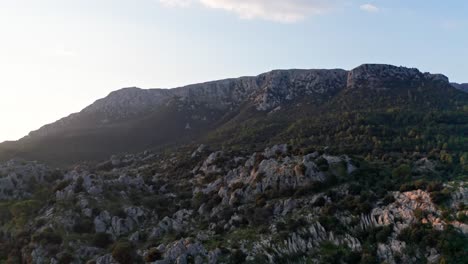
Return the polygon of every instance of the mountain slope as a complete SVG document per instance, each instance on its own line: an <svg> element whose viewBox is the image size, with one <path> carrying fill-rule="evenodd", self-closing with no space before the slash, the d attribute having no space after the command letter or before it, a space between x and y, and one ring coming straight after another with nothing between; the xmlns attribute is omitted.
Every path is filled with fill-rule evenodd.
<svg viewBox="0 0 468 264"><path fill-rule="evenodd" d="M198 84L172 89L148 89L128 88L117 91L87 107L79 113L73 114L57 122L43 127L17 142L0 145L0 159L4 160L14 157L39 160L58 165L68 165L81 161L99 160L116 153L140 151L146 149L167 147L199 141L206 141L220 144L231 142L236 144L255 143L265 146L262 137L270 141L285 134L289 127L299 120L313 116L316 121L328 115L335 115L341 111L351 112L396 109L414 109L418 111L438 110L453 110L466 105L467 95L454 89L445 76L422 73L415 69L386 65L366 64L350 71L340 70L279 70L265 73L255 77L245 77Z"/></svg>
<svg viewBox="0 0 468 264"><path fill-rule="evenodd" d="M452 87L453 86L458 89L465 92L468 92L468 83L464 83L460 84L456 83L452 83Z"/></svg>
<svg viewBox="0 0 468 264"><path fill-rule="evenodd" d="M374 64L361 66L351 70L301 70L275 71L257 76L211 82L169 90L128 88L114 92L78 113L46 126L17 142L7 142L1 145L3 158L24 157L48 161L49 165L21 160L0 161L0 263L142 264L147 263L257 263L410 263L465 263L468 243L468 134L468 94L453 87L444 75L434 75L407 68ZM77 165L69 168L51 169L50 165Z"/></svg>

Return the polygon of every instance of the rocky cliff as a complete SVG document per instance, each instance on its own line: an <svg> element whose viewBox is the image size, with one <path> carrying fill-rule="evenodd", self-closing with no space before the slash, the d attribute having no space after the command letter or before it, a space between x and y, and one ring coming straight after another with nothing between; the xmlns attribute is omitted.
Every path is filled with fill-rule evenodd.
<svg viewBox="0 0 468 264"><path fill-rule="evenodd" d="M37 137L50 135L65 129L78 119L90 115L99 115L98 123L106 123L134 117L140 115L146 115L154 111L160 106L176 100L191 104L202 104L215 109L225 109L232 110L246 103L251 103L260 111L269 111L285 102L294 100L302 96L317 96L326 95L331 96L344 89L370 87L374 89L385 89L395 85L418 86L425 82L438 81L448 83L448 77L438 74L421 73L418 69L379 64L364 64L350 71L340 70L278 70L265 73L255 77L246 77L209 82L170 89L154 89L126 88L113 92L106 97L97 101L78 113L30 133L29 137Z"/></svg>

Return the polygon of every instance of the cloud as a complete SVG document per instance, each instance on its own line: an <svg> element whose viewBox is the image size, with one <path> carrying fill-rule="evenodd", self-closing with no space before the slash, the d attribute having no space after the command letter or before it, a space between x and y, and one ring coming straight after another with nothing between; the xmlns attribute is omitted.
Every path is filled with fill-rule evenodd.
<svg viewBox="0 0 468 264"><path fill-rule="evenodd" d="M376 13L380 11L380 8L372 4L367 3L369 4L364 4L360 6L360 9L366 12L372 13Z"/></svg>
<svg viewBox="0 0 468 264"><path fill-rule="evenodd" d="M208 8L223 10L234 13L243 19L261 19L286 23L293 23L305 19L307 16L321 14L333 9L335 0L159 0L164 6L181 7L186 7L195 4Z"/></svg>

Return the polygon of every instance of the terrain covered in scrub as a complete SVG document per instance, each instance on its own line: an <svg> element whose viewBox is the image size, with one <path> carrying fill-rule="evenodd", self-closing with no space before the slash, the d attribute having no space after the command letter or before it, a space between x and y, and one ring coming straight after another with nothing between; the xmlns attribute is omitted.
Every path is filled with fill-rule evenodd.
<svg viewBox="0 0 468 264"><path fill-rule="evenodd" d="M78 113L42 128L19 141L0 143L0 263L362 263L468 263L468 94L441 75L422 73L415 69L385 65L363 65L353 70L303 70L275 71L257 76L218 81L168 90L142 90L134 88L115 92Z"/></svg>

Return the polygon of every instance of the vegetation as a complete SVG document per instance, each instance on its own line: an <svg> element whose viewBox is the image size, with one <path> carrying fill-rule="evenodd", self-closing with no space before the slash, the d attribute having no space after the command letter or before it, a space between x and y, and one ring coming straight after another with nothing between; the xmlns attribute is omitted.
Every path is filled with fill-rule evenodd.
<svg viewBox="0 0 468 264"><path fill-rule="evenodd" d="M127 242L118 242L113 246L112 253L112 257L121 264L133 264L137 262L137 256L134 247L131 243Z"/></svg>
<svg viewBox="0 0 468 264"><path fill-rule="evenodd" d="M325 99L306 96L283 105L281 111L269 113L254 110L252 105L247 104L232 112L200 110L215 121L190 135L185 129L182 136L177 131L177 124L193 113L183 107L165 106L153 117L119 125L130 128L137 122L137 127L129 133L136 141L134 149L150 146L143 139L154 136L154 145L180 136L182 140L193 139L193 143L155 150L155 156L130 160L78 167L74 172L86 171L103 182L95 191L86 190L84 177L66 178L58 171L48 175L45 187L33 181L26 186L27 198L0 201L0 263L24 263L34 247L42 247L60 263L69 263L76 257L71 247L75 244L95 247L96 255L110 254L119 263L153 262L165 258L163 245L169 247L181 240L185 246L198 239L207 250L218 250L219 260L228 263L268 263L270 257L277 263L380 263L378 252L379 244L387 244L395 239L405 242L403 256L394 254L396 262L409 261L404 256L415 257L417 263L425 263L428 250L435 249L440 256L439 263L466 263L468 238L453 227L455 221L468 222L463 202L455 205L451 194L462 184L466 184L468 169L468 96L442 87L428 86L413 88L393 86L388 90L378 92L369 90L344 91ZM427 192L440 215L436 215L444 224L444 229L439 230L426 223L429 213L420 208L410 211L416 217L412 225L398 233L394 225L363 225L374 209L397 205L398 194L415 190ZM267 158L261 153L266 146L288 142L288 154L274 153L271 159L282 163L294 156L301 156L293 167L292 187L280 188L280 178L267 188L262 185L268 174L259 170L260 164ZM95 139L81 138L73 144L93 145L89 151L96 151L96 159L109 151L133 151L126 146L114 146L113 142L119 138L115 132L109 132L110 139L103 139L104 129ZM217 169L206 173L199 170L210 151L191 156L200 141L215 149L222 149L226 154L213 162ZM289 244L295 239L308 244L314 233L307 231L314 226L320 229L320 238L304 253ZM106 232L112 232L131 222L129 229L112 235L96 231L100 220L95 221L104 211L110 216L105 219ZM305 158L308 153L320 177L300 186L308 173ZM31 148L51 160L53 151L36 141ZM349 248L343 240L351 237L359 241L359 250ZM262 246L257 241L265 242L268 254L246 255ZM60 163L81 158L82 152L70 153L75 156L56 159ZM233 169L248 163L252 165L245 175ZM128 207L144 209L143 215L132 215ZM329 156L348 155L339 162L329 162ZM217 189L210 185L219 179L223 179ZM284 168L274 168L276 174L281 176ZM167 122L168 126L160 129L156 124ZM240 178L226 185L226 178ZM254 190L254 194L247 198L241 195ZM69 143L69 138L59 139L62 144ZM284 253L276 247L287 245ZM188 256L188 263L196 262L192 256ZM187 211L191 212L187 220L183 217ZM131 183L119 177L132 178ZM110 148L100 153L102 146ZM396 223L405 219L391 219ZM252 181L245 181L253 174ZM182 228L187 223L191 228Z"/></svg>

